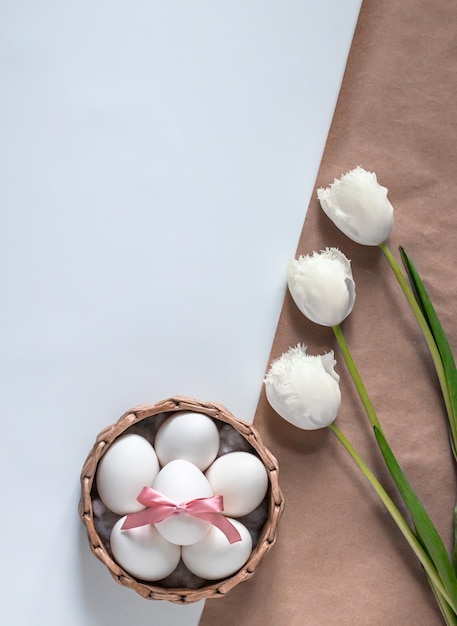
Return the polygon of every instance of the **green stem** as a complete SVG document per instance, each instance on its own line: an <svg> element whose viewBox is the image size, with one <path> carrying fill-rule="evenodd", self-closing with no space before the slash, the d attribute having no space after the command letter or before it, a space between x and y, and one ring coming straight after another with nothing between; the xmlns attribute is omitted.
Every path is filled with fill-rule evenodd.
<svg viewBox="0 0 457 626"><path fill-rule="evenodd" d="M454 569L457 573L457 501L454 505L454 526L453 530L454 534L454 541L453 552L452 556L454 565Z"/></svg>
<svg viewBox="0 0 457 626"><path fill-rule="evenodd" d="M384 506L395 522L413 551L421 563L427 575L432 582L434 588L452 609L457 614L457 607L453 606L452 600L450 599L432 562L415 535L406 522L398 509L383 487L365 463L352 445L337 426L333 423L329 427L357 465L371 485Z"/></svg>
<svg viewBox="0 0 457 626"><path fill-rule="evenodd" d="M442 360L432 333L426 320L409 285L388 245L384 242L379 245L387 260L414 314L423 333L426 342L429 348L441 388L447 412L451 415L452 411L447 382Z"/></svg>
<svg viewBox="0 0 457 626"><path fill-rule="evenodd" d="M428 580L440 609L443 618L447 626L457 626L457 615L452 609L443 597L432 581L428 577Z"/></svg>
<svg viewBox="0 0 457 626"><path fill-rule="evenodd" d="M352 379L366 412L371 425L376 427L380 430L382 430L374 408L355 364L344 336L340 325L335 325L332 328L342 353Z"/></svg>

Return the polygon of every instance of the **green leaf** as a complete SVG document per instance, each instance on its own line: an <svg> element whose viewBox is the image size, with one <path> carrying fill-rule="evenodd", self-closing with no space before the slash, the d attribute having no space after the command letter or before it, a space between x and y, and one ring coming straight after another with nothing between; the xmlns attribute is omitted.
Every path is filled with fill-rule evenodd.
<svg viewBox="0 0 457 626"><path fill-rule="evenodd" d="M400 245L399 249L402 261L412 286L414 294L435 342L442 362L447 389L448 399L447 407L449 426L451 447L455 459L457 462L457 370L451 348L448 341L445 333L421 278L416 268L404 249ZM454 510L454 567L457 568L457 504Z"/></svg>
<svg viewBox="0 0 457 626"><path fill-rule="evenodd" d="M379 447L386 464L400 494L410 514L415 527L417 535L432 560L455 609L457 605L457 578L453 569L443 542L439 534L421 502L408 481L395 458L393 453L382 432L378 427L374 426L374 432Z"/></svg>
<svg viewBox="0 0 457 626"><path fill-rule="evenodd" d="M448 411L448 416L451 438L451 444L454 456L457 462L457 370L451 349L445 333L419 274L416 269L413 263L401 246L399 249L402 261L410 280L418 303L421 309L432 334L439 352L443 366L448 390L450 408Z"/></svg>

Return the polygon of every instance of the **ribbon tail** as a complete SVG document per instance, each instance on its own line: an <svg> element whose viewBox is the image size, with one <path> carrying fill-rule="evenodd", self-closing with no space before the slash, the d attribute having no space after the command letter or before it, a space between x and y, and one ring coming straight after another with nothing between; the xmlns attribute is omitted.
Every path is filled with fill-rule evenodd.
<svg viewBox="0 0 457 626"><path fill-rule="evenodd" d="M121 525L121 530L126 530L146 525L150 524L148 516L149 510L145 509L138 512L128 514L125 519L122 526Z"/></svg>
<svg viewBox="0 0 457 626"><path fill-rule="evenodd" d="M127 515L120 530L126 530L146 525L158 523L170 516L176 508L176 504L161 493L149 487L144 486L136 500L147 508Z"/></svg>
<svg viewBox="0 0 457 626"><path fill-rule="evenodd" d="M121 525L121 530L126 530L138 527L157 523L161 521L167 517L166 513L148 508L147 508L140 511L128 514L127 515L122 526Z"/></svg>
<svg viewBox="0 0 457 626"><path fill-rule="evenodd" d="M200 498L186 503L186 512L192 515L210 523L218 528L226 537L230 544L241 541L242 539L240 534L236 528L221 512L223 509L223 498L220 494L207 498Z"/></svg>
<svg viewBox="0 0 457 626"><path fill-rule="evenodd" d="M210 513L206 519L210 520L211 524L215 526L223 532L230 544L238 542L242 540L242 538L240 534L233 524L223 515L219 513Z"/></svg>

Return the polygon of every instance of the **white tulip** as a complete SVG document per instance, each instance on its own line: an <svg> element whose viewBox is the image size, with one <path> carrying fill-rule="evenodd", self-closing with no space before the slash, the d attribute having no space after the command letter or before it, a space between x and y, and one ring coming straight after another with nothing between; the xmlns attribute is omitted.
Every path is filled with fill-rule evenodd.
<svg viewBox="0 0 457 626"><path fill-rule="evenodd" d="M334 326L340 324L352 310L355 302L355 283L352 276L350 262L344 254L336 248L327 248L319 253L315 252L311 255L302 256L289 262L287 269L288 287L294 301L297 306L306 317L315 323L326 326Z"/></svg>
<svg viewBox="0 0 457 626"><path fill-rule="evenodd" d="M265 378L266 397L271 406L282 418L301 429L313 430L325 427L332 423L336 418L341 402L341 394L339 386L339 376L334 370L335 363L333 350L323 355L312 356L306 353L306 346L300 344L290 349L278 359L273 362Z"/></svg>
<svg viewBox="0 0 457 626"><path fill-rule="evenodd" d="M393 208L387 197L388 190L377 182L376 174L357 167L336 180L327 188L320 188L317 192L318 198L325 213L344 234L358 243L368 245L379 245L386 241L392 229L394 221Z"/></svg>

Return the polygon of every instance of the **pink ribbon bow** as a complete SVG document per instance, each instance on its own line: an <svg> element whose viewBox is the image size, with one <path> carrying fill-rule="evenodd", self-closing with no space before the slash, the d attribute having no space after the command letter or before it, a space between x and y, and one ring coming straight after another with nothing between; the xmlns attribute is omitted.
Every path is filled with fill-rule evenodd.
<svg viewBox="0 0 457 626"><path fill-rule="evenodd" d="M157 491L149 487L143 487L136 500L148 508L127 515L120 530L126 530L146 525L160 522L174 515L179 515L184 513L208 522L220 529L231 544L241 541L241 536L233 524L220 513L223 509L223 496L219 495L205 498L198 498L180 503L176 503Z"/></svg>

